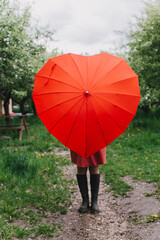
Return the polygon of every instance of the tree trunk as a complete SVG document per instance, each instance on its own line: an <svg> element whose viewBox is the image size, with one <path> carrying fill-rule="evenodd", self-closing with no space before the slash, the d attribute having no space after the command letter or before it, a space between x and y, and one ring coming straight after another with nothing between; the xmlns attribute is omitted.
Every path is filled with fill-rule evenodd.
<svg viewBox="0 0 160 240"><path fill-rule="evenodd" d="M32 99L32 108L34 115L38 115L37 114L34 102L33 101Z"/></svg>
<svg viewBox="0 0 160 240"><path fill-rule="evenodd" d="M25 115L26 114L25 103L28 98L28 96L27 96L21 100L19 104L20 104L20 110L23 115Z"/></svg>
<svg viewBox="0 0 160 240"><path fill-rule="evenodd" d="M11 93L8 93L5 98L4 101L4 105L5 117L5 121L8 123L11 121L9 113L9 101Z"/></svg>
<svg viewBox="0 0 160 240"><path fill-rule="evenodd" d="M147 114L147 117L151 111L150 107L147 105L146 106L142 106L143 111Z"/></svg>

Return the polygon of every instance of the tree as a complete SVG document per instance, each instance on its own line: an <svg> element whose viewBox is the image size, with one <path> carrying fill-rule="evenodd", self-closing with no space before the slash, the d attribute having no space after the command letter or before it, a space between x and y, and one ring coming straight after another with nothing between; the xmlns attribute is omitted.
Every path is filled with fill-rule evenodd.
<svg viewBox="0 0 160 240"><path fill-rule="evenodd" d="M128 60L130 64L134 71L138 74L140 82L140 86L142 98L141 97L140 105L145 111L149 111L149 108L155 104L159 105L160 101L160 0L155 0L145 4L146 5L145 9L140 18L136 18L136 23L132 25L131 29L127 35L128 42L126 46Z"/></svg>
<svg viewBox="0 0 160 240"><path fill-rule="evenodd" d="M33 86L34 81L34 77L39 68L43 65L46 59L45 58L46 49L44 45L39 43L41 39L50 39L52 36L54 34L48 31L43 32L38 29L31 22L31 15L29 6L20 9L20 3L15 0L13 5L9 0L0 0L0 16L1 14L0 23L0 85L0 98L4 100L5 114L9 116L8 109L8 103L11 96L16 102L20 104L21 112L25 113L24 105L26 100L31 97Z"/></svg>

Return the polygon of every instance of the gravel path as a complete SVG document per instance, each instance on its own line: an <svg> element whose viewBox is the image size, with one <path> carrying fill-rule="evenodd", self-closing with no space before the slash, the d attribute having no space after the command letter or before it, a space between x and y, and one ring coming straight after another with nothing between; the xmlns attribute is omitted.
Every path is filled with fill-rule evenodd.
<svg viewBox="0 0 160 240"><path fill-rule="evenodd" d="M61 236L57 239L62 240L86 240L84 239L91 240L104 240L108 239L112 240L117 239L121 239L123 240L128 239L126 236L128 230L127 227L127 223L124 218L124 216L114 211L113 207L111 203L110 194L106 193L107 187L103 182L103 178L101 175L101 179L99 195L99 206L102 213L94 215L89 213L85 214L80 214L77 210L81 203L81 197L77 185L71 186L72 198L72 204L69 209L68 213L66 215L62 216L58 219L64 226ZM67 168L66 174L67 178L75 179L75 170L77 169L72 165Z"/></svg>
<svg viewBox="0 0 160 240"><path fill-rule="evenodd" d="M55 220L63 225L63 229L59 237L55 238L58 240L130 240L152 240L160 240L160 222L146 224L142 223L137 225L129 225L127 220L136 217L143 217L160 212L160 201L154 196L146 197L144 193L150 193L156 190L155 186L152 184L144 182L134 182L131 176L126 176L123 180L135 188L131 191L124 197L119 196L118 198L114 198L111 193L107 192L108 187L104 182L103 176L101 173L101 178L99 196L99 206L102 213L94 215L89 213L85 214L80 214L77 210L81 203L81 198L77 184L69 186L72 194L72 205L70 206L66 215L61 215ZM71 165L64 168L64 177L68 179L76 179L76 165ZM69 153L64 151L62 152L58 152L55 154L64 155ZM88 183L89 181L89 173L88 175Z"/></svg>

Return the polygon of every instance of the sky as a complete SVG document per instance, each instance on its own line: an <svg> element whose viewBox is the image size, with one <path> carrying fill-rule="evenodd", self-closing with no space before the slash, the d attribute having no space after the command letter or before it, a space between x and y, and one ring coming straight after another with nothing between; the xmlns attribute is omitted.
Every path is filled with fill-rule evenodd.
<svg viewBox="0 0 160 240"><path fill-rule="evenodd" d="M139 16L141 12L144 7L144 1L142 0L70 0L20 0L25 3L28 2L32 7L32 13L35 18L39 19L38 22L39 26L43 28L48 28L55 31L54 40L47 47L50 51L56 48L64 53L73 52L71 53L83 54L87 53L90 55L96 54L101 51L105 51L107 52L119 47L119 45L123 38L115 32L122 31L127 32L129 28L129 23L135 21L134 15Z"/></svg>

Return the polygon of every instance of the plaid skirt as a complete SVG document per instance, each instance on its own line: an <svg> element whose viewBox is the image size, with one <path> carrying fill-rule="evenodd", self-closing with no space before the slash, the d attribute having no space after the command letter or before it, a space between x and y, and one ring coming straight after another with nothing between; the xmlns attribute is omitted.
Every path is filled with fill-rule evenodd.
<svg viewBox="0 0 160 240"><path fill-rule="evenodd" d="M102 149L92 155L88 158L86 159L81 156L73 151L71 150L70 149L71 161L79 167L88 167L97 166L101 164L105 164L106 160L106 148L102 148Z"/></svg>

